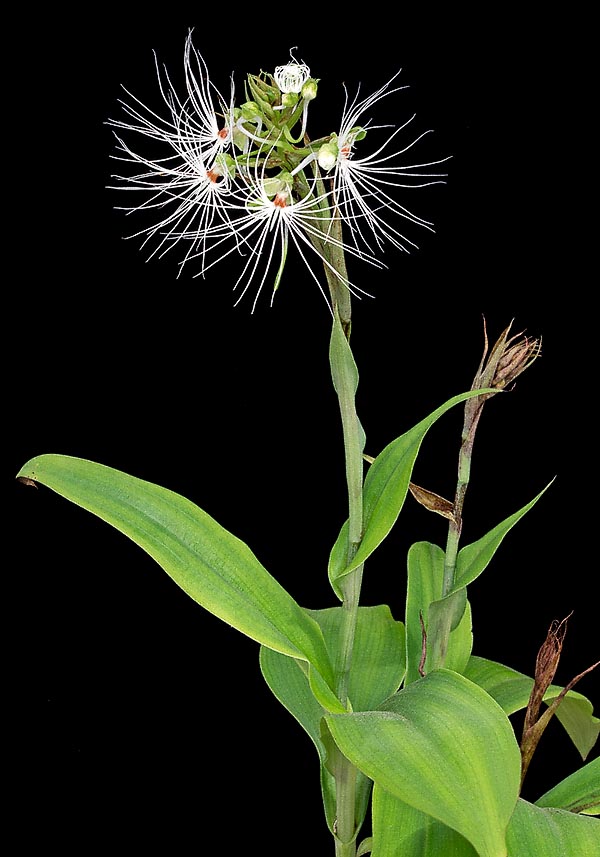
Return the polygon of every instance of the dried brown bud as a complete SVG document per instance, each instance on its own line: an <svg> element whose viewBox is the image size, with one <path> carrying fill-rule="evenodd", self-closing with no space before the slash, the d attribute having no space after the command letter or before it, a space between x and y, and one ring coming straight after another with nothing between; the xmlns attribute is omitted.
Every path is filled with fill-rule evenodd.
<svg viewBox="0 0 600 857"><path fill-rule="evenodd" d="M509 337L510 330L512 323L507 327L497 341L488 357L488 339L484 321L484 332L485 340L484 351L481 363L473 382L472 389L480 389L486 387L502 389L516 380L518 376L528 368L541 353L541 339L532 339L521 333Z"/></svg>
<svg viewBox="0 0 600 857"><path fill-rule="evenodd" d="M541 339L532 339L521 333L509 337L512 322L503 332L488 355L489 347L486 324L484 318L484 349L480 364L471 386L472 390L492 388L500 392L513 383L534 361L541 353ZM483 405L495 393L485 393L480 396L469 400L465 404L465 437L474 431Z"/></svg>
<svg viewBox="0 0 600 857"><path fill-rule="evenodd" d="M522 768L521 779L522 784L534 753L541 737L554 713L568 692L586 675L599 666L600 662L596 662L571 680L551 702L540 717L539 712L544 697L553 680L560 658L566 631L566 623L572 613L560 622L553 621L548 631L546 638L539 651L536 659L535 678L526 712L521 743Z"/></svg>
<svg viewBox="0 0 600 857"><path fill-rule="evenodd" d="M525 732L536 722L543 698L555 675L559 662L567 627L567 621L570 615L560 622L553 621L547 633L546 639L539 650L536 660L535 679L526 714L524 729Z"/></svg>
<svg viewBox="0 0 600 857"><path fill-rule="evenodd" d="M529 338L520 334L507 341L505 348L498 362L491 386L502 389L515 380L520 374L526 370L541 353L541 340ZM513 346L509 344L517 340Z"/></svg>

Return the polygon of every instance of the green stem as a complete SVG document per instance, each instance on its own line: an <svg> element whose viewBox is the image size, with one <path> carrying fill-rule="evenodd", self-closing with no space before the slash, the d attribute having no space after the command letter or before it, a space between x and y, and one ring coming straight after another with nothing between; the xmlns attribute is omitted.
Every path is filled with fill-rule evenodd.
<svg viewBox="0 0 600 857"><path fill-rule="evenodd" d="M466 405L458 462L458 471L453 508L453 515L449 523L444 562L442 598L452 592L454 585L460 538L462 530L464 501L470 478L471 461L475 434L484 402L480 402L474 407L470 402ZM441 618L434 642L432 662L436 668L444 667L455 606L452 599L448 599L445 613ZM461 597L456 593L455 598Z"/></svg>
<svg viewBox="0 0 600 857"><path fill-rule="evenodd" d="M443 586L442 596L446 596L452 589L455 576L459 542L462 529L462 518L465 494L469 483L471 462L475 428L477 423L471 426L464 425L461 447L459 452L458 473L453 509L453 516L449 524L445 555Z"/></svg>
<svg viewBox="0 0 600 857"><path fill-rule="evenodd" d="M347 554L348 564L354 558L363 536L363 434L356 410L355 397L358 375L349 344L351 325L351 305L350 292L335 272L348 281L343 247L322 241L321 250L334 270L327 265L324 266L330 292L334 318L332 336L332 372L340 409L343 433L346 476L348 495L349 529ZM356 790L357 768L339 752L333 765L336 785L336 825L335 848L336 857L356 857ZM336 666L336 691L339 698L345 705L348 701L349 681L355 639L363 571L362 564L342 579L340 586L343 598L340 644ZM341 241L341 221L334 216L329 226L335 239Z"/></svg>

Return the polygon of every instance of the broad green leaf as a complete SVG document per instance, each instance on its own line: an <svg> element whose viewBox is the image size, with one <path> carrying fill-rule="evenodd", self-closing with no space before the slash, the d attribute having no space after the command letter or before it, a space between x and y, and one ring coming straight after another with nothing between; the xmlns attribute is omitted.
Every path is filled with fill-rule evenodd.
<svg viewBox="0 0 600 857"><path fill-rule="evenodd" d="M394 620L387 605L359 608L354 650L349 680L349 697L354 709L368 709L376 707L399 687L404 673L405 648L403 624ZM298 721L315 744L321 763L321 784L326 817L331 830L335 820L335 787L333 779L326 767L328 750L321 731L321 720L326 712L311 692L305 673L300 669L297 661L263 647L260 653L260 664L263 675L273 694ZM308 612L320 625L333 660L337 651L342 617L342 607ZM362 774L358 782L359 804L357 808L358 822L362 823L367 810L371 784Z"/></svg>
<svg viewBox="0 0 600 857"><path fill-rule="evenodd" d="M481 657L471 656L464 674L487 691L509 715L527 707L534 679L501 664ZM584 761L597 741L600 730L600 719L593 715L593 707L590 701L577 691L571 690L566 695L556 710L555 715L564 727ZM549 703L560 694L562 687L551 684L544 696L544 701Z"/></svg>
<svg viewBox="0 0 600 857"><path fill-rule="evenodd" d="M457 831L469 841L481 857L506 857L505 830L518 798L521 758L511 724L503 711L487 693L462 675L440 668L390 697L377 711L327 715L325 719L336 742L345 756L379 786L406 803Z"/></svg>
<svg viewBox="0 0 600 857"><path fill-rule="evenodd" d="M552 483L548 484L537 496L519 510L504 520L476 542L464 547L458 552L455 579L452 592L471 583L479 576L489 563L504 537L513 526L529 511L545 492Z"/></svg>
<svg viewBox="0 0 600 857"><path fill-rule="evenodd" d="M477 857L477 853L473 846L459 833L436 819L405 803L376 784L373 789L372 811L373 843L372 857Z"/></svg>
<svg viewBox="0 0 600 857"><path fill-rule="evenodd" d="M387 605L359 607L349 679L348 692L352 710L370 710L376 707L398 689L403 679L405 667L405 631L403 623L394 619ZM334 607L308 611L320 626L335 669L340 647L343 607Z"/></svg>
<svg viewBox="0 0 600 857"><path fill-rule="evenodd" d="M535 806L561 808L571 812L589 815L600 815L600 756L585 765L563 780L543 795L535 802Z"/></svg>
<svg viewBox="0 0 600 857"><path fill-rule="evenodd" d="M199 604L252 639L285 655L307 661L312 668L310 678L314 693L318 693L323 704L335 710L344 710L332 691L333 671L321 630L316 622L266 570L246 545L190 501L169 490L97 463L74 457L57 455L41 455L26 463L17 476L46 486L107 522L127 536L154 558L179 586Z"/></svg>
<svg viewBox="0 0 600 857"><path fill-rule="evenodd" d="M589 816L581 815L555 808L542 808L519 799L507 830L508 857L600 857L600 821Z"/></svg>
<svg viewBox="0 0 600 857"><path fill-rule="evenodd" d="M407 665L405 685L420 678L419 667L422 658L423 642L421 616L427 633L427 658L425 662L425 671L429 672L433 666L429 655L435 635L435 617L431 613L432 604L438 603L442 593L444 570L444 551L438 546L428 542L417 542L411 546L408 555L408 575L406 613L406 635ZM446 668L462 674L471 653L473 637L472 633L470 608L467 601L466 608L461 606L462 619L450 635L445 664Z"/></svg>
<svg viewBox="0 0 600 857"><path fill-rule="evenodd" d="M488 390L475 390L453 397L410 430L390 443L375 459L369 468L364 484L364 532L360 546L351 562L347 562L348 525L346 521L332 549L329 564L329 577L335 592L341 598L338 579L361 565L387 536L398 517L405 500L415 460L421 444L429 428L452 407Z"/></svg>

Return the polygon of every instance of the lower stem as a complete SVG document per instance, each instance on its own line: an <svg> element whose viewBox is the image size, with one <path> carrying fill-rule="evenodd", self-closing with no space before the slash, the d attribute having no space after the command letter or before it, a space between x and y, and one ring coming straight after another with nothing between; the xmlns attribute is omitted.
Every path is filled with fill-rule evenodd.
<svg viewBox="0 0 600 857"><path fill-rule="evenodd" d="M349 511L348 546L348 564L354 559L362 538L363 520L362 494L363 486L362 472L363 466L360 425L355 406L355 392L351 384L340 384L336 388L342 417ZM342 621L336 671L337 676L336 693L342 703L347 704L349 696L349 683L356 631L363 573L362 564L341 579L340 586L342 597ZM356 798L357 768L340 752L335 763L336 806L335 857L356 857ZM349 343L351 327L351 297L347 286L343 284L333 271L326 266L325 270L331 295L334 315L338 316L345 339ZM341 246L329 245L331 263L337 272L347 279L344 253ZM335 220L332 229L335 234L340 225Z"/></svg>

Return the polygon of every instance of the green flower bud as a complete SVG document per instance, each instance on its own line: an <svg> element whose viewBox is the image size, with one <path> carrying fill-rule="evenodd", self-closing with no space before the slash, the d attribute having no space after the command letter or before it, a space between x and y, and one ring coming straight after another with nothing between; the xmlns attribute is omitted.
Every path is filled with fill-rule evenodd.
<svg viewBox="0 0 600 857"><path fill-rule="evenodd" d="M259 106L253 101L242 103L240 110L242 118L246 121L256 122L260 120L261 116L261 112Z"/></svg>
<svg viewBox="0 0 600 857"><path fill-rule="evenodd" d="M306 81L302 88L301 92L302 98L306 101L310 101L315 99L317 95L318 81L315 79L311 78Z"/></svg>
<svg viewBox="0 0 600 857"><path fill-rule="evenodd" d="M332 169L337 162L339 154L339 148L337 142L337 138L335 134L331 141L322 145L319 150L317 157L318 163L323 170L328 171Z"/></svg>
<svg viewBox="0 0 600 857"><path fill-rule="evenodd" d="M258 100L264 99L272 104L275 103L279 96L279 89L276 87L267 83L264 79L255 75L248 75L248 82L252 96Z"/></svg>
<svg viewBox="0 0 600 857"><path fill-rule="evenodd" d="M288 92L282 94L281 102L283 107L287 107L292 108L297 104L298 100L298 95L293 92Z"/></svg>

